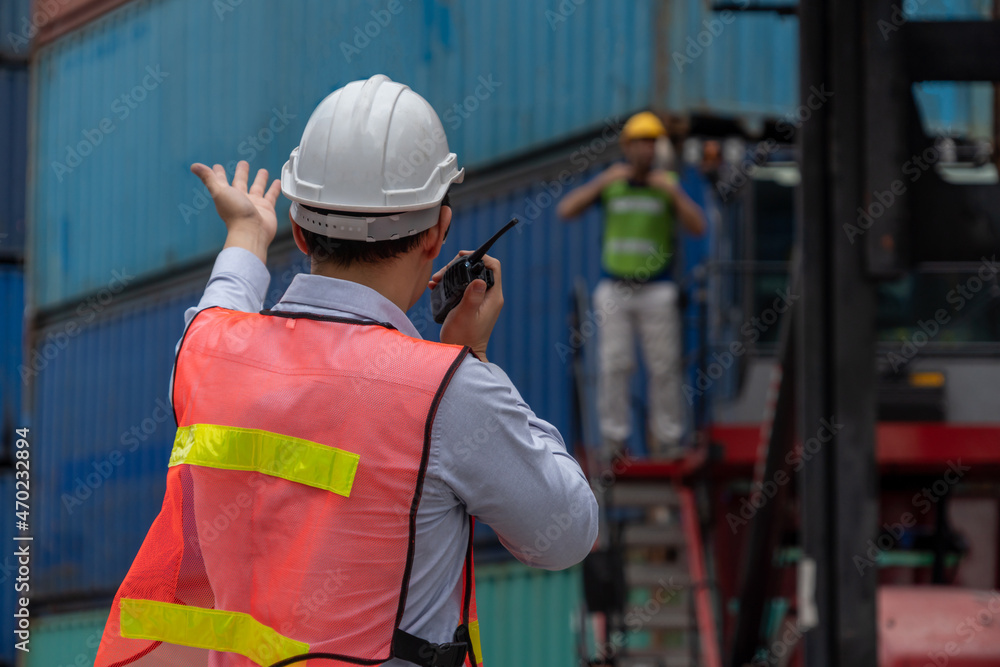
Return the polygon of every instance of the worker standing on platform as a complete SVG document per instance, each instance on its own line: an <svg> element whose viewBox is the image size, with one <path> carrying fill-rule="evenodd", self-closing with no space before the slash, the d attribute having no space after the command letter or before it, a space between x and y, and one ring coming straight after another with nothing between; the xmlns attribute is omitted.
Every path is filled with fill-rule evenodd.
<svg viewBox="0 0 1000 667"><path fill-rule="evenodd" d="M447 189L464 178L437 115L423 97L382 75L341 87L318 105L283 170L279 189L290 199L293 240L311 258L311 275L298 275L271 311L259 312L268 286L267 250L275 235L278 188L262 169L248 188L248 163L240 162L231 185L222 166L192 165L210 193L229 233L199 305L188 310L172 383L172 400L179 428L170 461L165 502L115 600L95 664L101 667L132 665L266 666L295 664L475 665L483 663L475 606L472 543L472 518L489 523L509 551L525 564L550 569L566 568L584 559L597 538L597 503L586 479L555 428L532 413L503 371L486 360L487 344L503 303L500 262L487 256L496 283L473 282L441 328L441 343L423 341L405 313L443 274L431 272L452 221Z"/></svg>
<svg viewBox="0 0 1000 667"><path fill-rule="evenodd" d="M656 141L667 134L662 121L650 111L633 115L624 126L619 139L626 162L613 164L590 182L565 194L557 210L562 218L575 218L593 204L600 203L604 216L602 262L603 276L595 290L593 307L605 320L599 332L599 417L602 440L602 456L606 462L623 450L631 430L629 381L635 368L635 337L638 333L649 379L648 448L652 458L669 459L682 455L683 418L681 396L681 326L678 308L678 287L671 277L676 245L676 220L691 234L701 235L706 227L703 212L679 187L676 173L653 169Z"/></svg>

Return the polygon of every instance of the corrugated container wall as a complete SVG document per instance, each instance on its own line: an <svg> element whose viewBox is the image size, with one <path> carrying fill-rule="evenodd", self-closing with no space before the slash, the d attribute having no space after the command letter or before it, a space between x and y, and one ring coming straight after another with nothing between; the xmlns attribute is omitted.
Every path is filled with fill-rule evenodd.
<svg viewBox="0 0 1000 667"><path fill-rule="evenodd" d="M204 287L204 274L125 302L110 292L75 313L73 318L52 323L38 333L28 366L34 377L34 425L53 449L39 462L40 514L46 537L37 566L39 589L46 598L111 595L123 577L161 503L167 462L175 433L172 415L165 406L174 348L182 332L184 310L196 304ZM586 181L602 163L585 169L567 160L527 175L518 173L456 199L453 230L437 265L443 265L459 249L476 247L514 214L522 224L499 241L491 252L503 261L503 285L506 305L492 336L489 357L503 368L538 415L554 424L573 446L572 373L573 352L569 319L571 288L579 275L591 290L599 277L600 214L594 209L570 226L556 220L554 203L560 189ZM265 305L272 305L296 273L307 271L306 259L297 250L272 251L272 282ZM408 313L423 337L437 341L440 327L433 323L426 295Z"/></svg>
<svg viewBox="0 0 1000 667"><path fill-rule="evenodd" d="M0 469L0 500L11 508L0 516L0 534L10 537L17 534L14 523L15 484L12 449L17 439L15 429L27 426L22 409L22 384L19 372L23 351L24 276L23 269L27 160L28 57L33 32L30 0L11 0L0 3L0 457L5 462ZM16 590L17 560L11 548L0 560L0 633L5 639L0 646L0 666L13 667L15 659L16 598L25 592Z"/></svg>
<svg viewBox="0 0 1000 667"><path fill-rule="evenodd" d="M16 610L16 598L20 593L15 590L17 573L19 565L18 558L14 554L14 549L27 542L16 542L8 541L11 546L0 559L0 622L0 629L5 639L0 645L0 666L13 667L16 653L15 642L19 641L14 634L17 620L14 615ZM0 528L8 540L16 534L14 522L15 518L14 513L15 486L14 473L9 469L0 472L0 497L11 509L0 516ZM4 432L13 434L9 430Z"/></svg>
<svg viewBox="0 0 1000 667"><path fill-rule="evenodd" d="M580 664L574 638L583 602L581 567L553 572L532 569L515 562L476 567L477 603L485 665L514 665L522 667L573 667Z"/></svg>
<svg viewBox="0 0 1000 667"><path fill-rule="evenodd" d="M593 0L558 22L546 17L559 3L521 0L500 5L401 0L398 14L390 14L382 3L277 2L205 3L200 0L162 0L133 2L38 50L36 76L37 96L32 236L32 304L41 308L72 303L82 295L103 288L115 269L148 274L200 257L223 239L223 229L201 212L208 202L188 168L193 161L227 162L242 158L277 173L300 136L308 115L322 98L346 82L380 72L407 83L426 97L440 113L452 147L465 165L482 165L587 128L651 102L654 0L627 3Z"/></svg>
<svg viewBox="0 0 1000 667"><path fill-rule="evenodd" d="M24 253L27 159L28 68L24 63L0 63L0 262L20 258Z"/></svg>
<svg viewBox="0 0 1000 667"><path fill-rule="evenodd" d="M31 42L37 31L39 22L32 14L32 0L6 0L0 4L0 55L8 59L27 59Z"/></svg>
<svg viewBox="0 0 1000 667"><path fill-rule="evenodd" d="M3 434L9 434L13 428L22 426L22 378L19 370L22 362L23 344L24 279L21 266L14 264L0 264L0 345L0 426Z"/></svg>
<svg viewBox="0 0 1000 667"><path fill-rule="evenodd" d="M191 288L180 293L166 292L120 307L110 301L106 307L90 308L74 319L42 329L28 364L34 380L33 429L45 446L45 455L37 458L35 474L38 527L46 539L36 542L38 553L34 562L37 599L110 596L117 589L163 500L166 466L176 429L167 394L174 347L183 330L183 310L198 300Z"/></svg>
<svg viewBox="0 0 1000 667"><path fill-rule="evenodd" d="M15 535L14 514L15 486L13 448L17 439L16 429L25 427L28 423L22 410L22 383L19 371L23 354L22 350L24 297L24 279L21 265L0 263L0 457L5 462L0 469L0 499L8 509L0 514L0 534L9 539ZM0 559L0 632L5 639L0 645L0 665L13 666L15 657L14 637L15 621L15 599L19 593L15 589L18 563L12 546ZM37 461L41 453L33 448L30 462ZM33 525L32 534L38 534L37 525ZM37 493L37 488L33 489L29 487L28 491ZM28 442L37 442L31 437Z"/></svg>
<svg viewBox="0 0 1000 667"><path fill-rule="evenodd" d="M94 664L99 644L108 615L109 609L102 609L33 617L32 623L31 651L24 655L19 667L79 667Z"/></svg>
<svg viewBox="0 0 1000 667"><path fill-rule="evenodd" d="M574 623L582 602L580 568L553 572L531 569L518 563L485 564L477 568L477 596L485 664L493 665L517 665L521 667L572 667L577 664L574 642ZM65 667L93 664L108 613L107 607L89 611L34 617L32 651L26 655L22 667Z"/></svg>
<svg viewBox="0 0 1000 667"><path fill-rule="evenodd" d="M711 10L712 3L695 0L669 0L668 6L666 39L662 54L668 106L671 110L729 116L749 120L753 129L753 121L782 116L792 111L798 104L798 20L793 17L785 17L769 12L716 12Z"/></svg>
<svg viewBox="0 0 1000 667"><path fill-rule="evenodd" d="M162 272L205 255L223 237L220 227L206 223L207 198L187 169L190 162L247 160L276 174L299 137L309 113L326 94L350 80L381 72L411 85L432 103L442 118L452 146L466 166L481 167L579 133L646 106L743 118L753 130L760 120L792 113L797 105L797 20L764 12L715 13L701 0L591 0L587 3L517 0L497 6L439 0L351 3L305 2L205 3L198 0L136 0L43 47L38 54L31 300L40 309L73 304L81 295L103 288L115 269L141 274ZM980 136L990 116L987 97L973 86L932 89L928 125ZM937 18L938 7L954 16L981 15L983 0L927 0L917 14Z"/></svg>

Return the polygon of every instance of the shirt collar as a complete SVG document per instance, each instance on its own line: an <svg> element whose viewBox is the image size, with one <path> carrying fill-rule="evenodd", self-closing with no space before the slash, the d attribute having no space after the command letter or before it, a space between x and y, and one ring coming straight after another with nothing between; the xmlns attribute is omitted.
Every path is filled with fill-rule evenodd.
<svg viewBox="0 0 1000 667"><path fill-rule="evenodd" d="M320 315L330 315L375 322L391 325L402 333L414 338L421 338L419 332L401 309L377 291L355 282L311 274L297 274L282 297L272 309L281 312L301 312Z"/></svg>

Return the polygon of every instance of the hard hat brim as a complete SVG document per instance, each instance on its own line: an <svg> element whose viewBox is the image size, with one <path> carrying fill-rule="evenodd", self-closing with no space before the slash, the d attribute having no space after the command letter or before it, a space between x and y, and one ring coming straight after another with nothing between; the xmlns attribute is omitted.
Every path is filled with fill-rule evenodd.
<svg viewBox="0 0 1000 667"><path fill-rule="evenodd" d="M291 201L310 206L327 210L357 213L369 213L375 216L403 213L422 210L439 205L452 184L463 183L465 172L464 168L453 170L451 174L439 175L443 182L439 184L437 191L431 201L408 205L394 205L384 206L351 204L313 199L297 194L297 184L293 171L293 162L291 159L284 164L281 174L281 190L283 195ZM403 198L407 191L396 191L389 194L396 199ZM455 154L450 154L450 158Z"/></svg>
<svg viewBox="0 0 1000 667"><path fill-rule="evenodd" d="M427 208L380 215L342 215L335 211L316 212L308 209L298 202L293 202L290 211L293 221L301 227L320 235L338 239L373 242L392 240L417 234L433 226L439 219L441 206L440 202Z"/></svg>

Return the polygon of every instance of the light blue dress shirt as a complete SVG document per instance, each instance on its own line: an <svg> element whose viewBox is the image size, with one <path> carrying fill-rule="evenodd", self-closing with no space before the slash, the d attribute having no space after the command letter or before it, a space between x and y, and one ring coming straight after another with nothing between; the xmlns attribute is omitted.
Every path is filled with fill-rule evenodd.
<svg viewBox="0 0 1000 667"><path fill-rule="evenodd" d="M423 492L416 518L415 555L401 629L435 643L451 641L460 620L463 564L468 540L468 515L492 527L503 545L521 562L536 567L555 570L566 568L584 559L598 537L598 503L579 465L569 454L557 429L534 414L505 374L496 364L484 363L470 355L461 364L444 393L432 427L429 459ZM421 337L405 313L378 292L360 284L316 275L298 274L273 310L342 317L385 323L414 338ZM268 270L255 254L240 248L226 248L219 254L200 303L185 312L185 327L201 309L216 306L248 312L260 312L271 279ZM410 663L395 659L383 664L393 667L404 667Z"/></svg>

